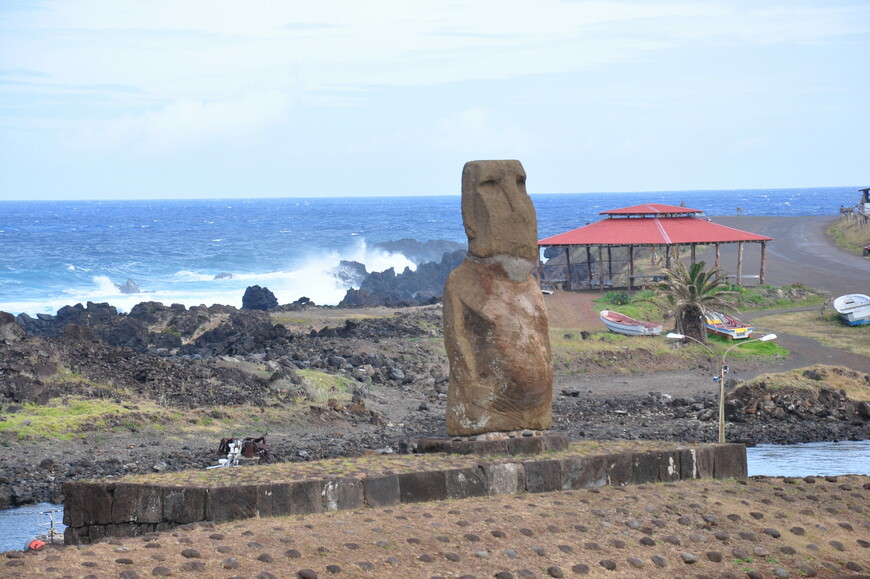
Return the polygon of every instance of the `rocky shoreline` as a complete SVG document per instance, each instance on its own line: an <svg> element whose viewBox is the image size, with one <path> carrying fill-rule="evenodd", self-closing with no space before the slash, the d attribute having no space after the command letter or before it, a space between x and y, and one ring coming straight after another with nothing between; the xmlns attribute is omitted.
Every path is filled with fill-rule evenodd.
<svg viewBox="0 0 870 579"><path fill-rule="evenodd" d="M267 416L288 416L286 424L270 424L268 443L276 461L301 461L376 453L412 452L419 439L445 437L444 420L448 373L441 335L441 304L401 309L390 315L355 319L354 312L303 304L283 306L269 312L242 310L224 306L186 308L146 302L121 315L106 303L64 308L57 315L17 320L5 313L0 320L0 419L9 420L27 404L73 395L122 405L129 413L116 420L83 427L71 440L35 441L6 437L0 459L0 508L45 501L62 502L61 483L84 478L204 468L216 463L219 439L236 432L185 428L185 424L221 423L239 404ZM674 367L658 373L651 368L642 378L646 394L623 396L610 386L615 376L594 375L595 389L578 387L565 378L554 392L554 430L573 439L716 441L718 397L711 388L677 392L672 390ZM837 389L823 388L817 393L749 390L732 381L728 388L728 441L783 444L829 440L861 440L870 438L870 403L853 401ZM320 398L305 374L309 369L340 377L349 385L346 392ZM303 327L277 322L292 315L304 318L323 313L345 321L340 324ZM174 421L136 404L143 400L176 413ZM611 354L620 365L618 347ZM648 366L650 361L623 361Z"/></svg>

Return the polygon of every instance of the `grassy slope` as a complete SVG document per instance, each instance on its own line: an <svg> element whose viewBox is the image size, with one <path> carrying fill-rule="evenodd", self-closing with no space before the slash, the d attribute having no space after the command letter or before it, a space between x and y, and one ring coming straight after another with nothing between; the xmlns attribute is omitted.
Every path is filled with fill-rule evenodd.
<svg viewBox="0 0 870 579"><path fill-rule="evenodd" d="M835 243L842 248L853 253L862 254L862 248L866 245L870 244L870 228L860 226L855 222L850 222L844 219L839 219L831 225L827 232L828 234Z"/></svg>
<svg viewBox="0 0 870 579"><path fill-rule="evenodd" d="M870 385L865 374L845 368L817 364L807 368L802 368L775 374L761 374L747 383L748 387L763 384L764 391L773 392L782 389L786 389L818 391L825 389L843 390L852 401L870 401ZM822 377L816 380L813 375Z"/></svg>

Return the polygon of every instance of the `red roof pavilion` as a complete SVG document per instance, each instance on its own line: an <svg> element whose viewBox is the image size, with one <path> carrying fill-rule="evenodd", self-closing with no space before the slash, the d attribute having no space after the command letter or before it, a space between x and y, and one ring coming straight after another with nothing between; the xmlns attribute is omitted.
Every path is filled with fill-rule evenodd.
<svg viewBox="0 0 870 579"><path fill-rule="evenodd" d="M614 247L629 247L629 290L635 277L650 277L646 276L634 276L633 246L664 246L666 250L666 267L670 267L670 247L675 246L690 246L691 258L694 264L696 246L714 244L716 248L716 267L719 267L720 243L740 243L736 278L739 285L742 275L742 243L761 243L762 256L759 283L764 281L766 243L772 238L717 224L697 216L704 211L661 204L650 203L602 212L607 218L586 226L540 240L537 245L548 247L565 247L568 265L570 269L570 247L586 247L590 286L592 281L592 263L590 247L598 246L600 264L602 260L602 248L607 248L610 262L610 249ZM599 268L599 281L602 288L605 284L603 270Z"/></svg>

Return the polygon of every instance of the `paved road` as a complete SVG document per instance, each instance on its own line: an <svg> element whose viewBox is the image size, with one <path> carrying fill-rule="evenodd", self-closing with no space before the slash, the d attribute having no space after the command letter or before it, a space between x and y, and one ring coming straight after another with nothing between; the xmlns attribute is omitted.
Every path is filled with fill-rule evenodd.
<svg viewBox="0 0 870 579"><path fill-rule="evenodd" d="M766 283L779 286L801 283L808 287L826 290L835 297L849 293L870 294L870 259L844 251L835 245L824 232L837 217L780 217L724 216L711 218L713 222L774 238L767 246ZM743 275L758 275L760 267L760 244L744 244ZM721 245L721 268L730 273L736 272L737 254L737 244ZM710 264L715 262L713 247L700 254L698 258Z"/></svg>
<svg viewBox="0 0 870 579"><path fill-rule="evenodd" d="M711 218L716 223L772 237L774 241L768 242L766 282L778 286L801 283L808 287L827 291L834 297L849 293L870 294L870 259L844 251L835 245L824 232L837 217L771 217L729 216ZM816 363L845 366L864 372L870 371L870 358L823 346L810 338L780 334L779 344L791 351L791 356L774 364L774 371L803 367ZM760 246L756 244L744 244L744 274L758 275L760 266ZM729 272L736 271L737 244L721 246L721 267ZM744 313L742 317L748 321L758 317L757 323L764 325L763 316L776 312L766 311L750 314ZM715 258L713 249L709 249L697 258L712 264Z"/></svg>

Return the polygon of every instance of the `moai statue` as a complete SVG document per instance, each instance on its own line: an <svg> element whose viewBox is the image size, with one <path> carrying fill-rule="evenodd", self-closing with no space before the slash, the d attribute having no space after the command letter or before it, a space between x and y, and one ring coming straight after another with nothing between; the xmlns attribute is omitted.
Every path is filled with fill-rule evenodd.
<svg viewBox="0 0 870 579"><path fill-rule="evenodd" d="M462 216L468 240L468 254L464 262L450 274L444 289L444 336L450 367L447 413L447 431L452 437L523 429L546 430L552 427L552 370L547 315L542 292L533 274L538 262L537 227L535 210L525 187L526 174L519 160L471 161L464 166L462 180Z"/></svg>

